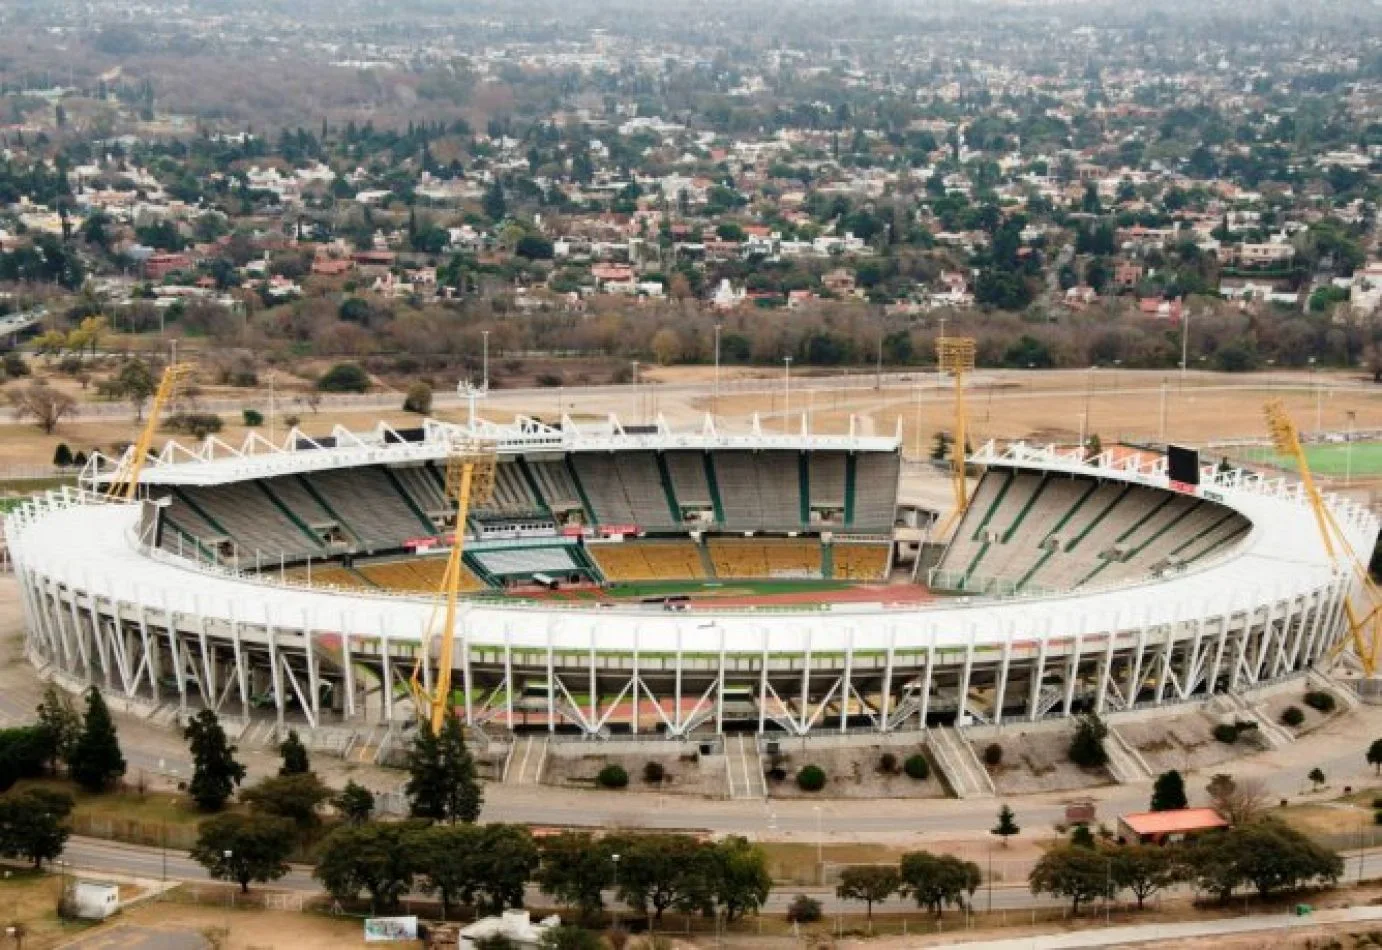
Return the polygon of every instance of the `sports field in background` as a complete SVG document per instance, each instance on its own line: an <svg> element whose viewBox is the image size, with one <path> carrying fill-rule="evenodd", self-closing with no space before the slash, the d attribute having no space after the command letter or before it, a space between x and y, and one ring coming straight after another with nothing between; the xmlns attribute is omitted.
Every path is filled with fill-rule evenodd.
<svg viewBox="0 0 1382 950"><path fill-rule="evenodd" d="M1355 442L1310 444L1304 447L1307 460L1313 473L1324 476L1341 477L1351 473L1353 477L1382 476L1382 442ZM1238 451L1239 456L1251 462L1266 463L1289 469L1295 469L1295 460L1278 454L1271 446L1251 446Z"/></svg>
<svg viewBox="0 0 1382 950"><path fill-rule="evenodd" d="M847 580L795 579L728 579L719 581L686 580L615 583L603 588L577 588L548 592L525 590L517 596L522 599L558 602L637 602L646 598L687 597L694 603L723 606L803 606L850 602L915 603L933 599L933 595L920 585L851 582Z"/></svg>

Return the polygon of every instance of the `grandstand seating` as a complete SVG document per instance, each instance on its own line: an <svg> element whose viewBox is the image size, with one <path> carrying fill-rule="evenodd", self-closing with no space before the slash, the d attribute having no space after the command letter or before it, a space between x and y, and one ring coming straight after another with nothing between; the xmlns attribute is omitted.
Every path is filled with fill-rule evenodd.
<svg viewBox="0 0 1382 950"><path fill-rule="evenodd" d="M511 513L528 513L542 510L543 506L534 495L518 464L514 462L502 462L497 465L495 476L494 490L491 498L480 507L486 510Z"/></svg>
<svg viewBox="0 0 1382 950"><path fill-rule="evenodd" d="M441 523L454 513L454 504L446 498L441 481L427 465L416 465L395 467L390 470L404 490L411 498L414 504L436 522Z"/></svg>
<svg viewBox="0 0 1382 950"><path fill-rule="evenodd" d="M636 524L635 514L620 482L615 456L611 453L591 453L572 456L573 467L583 487L595 521L602 524Z"/></svg>
<svg viewBox="0 0 1382 950"><path fill-rule="evenodd" d="M357 573L379 589L424 593L437 593L444 578L448 558L444 556L426 558L418 557L396 560L357 563L355 569ZM462 592L481 590L485 585L463 564L459 587Z"/></svg>
<svg viewBox="0 0 1382 950"><path fill-rule="evenodd" d="M366 549L398 548L402 541L428 530L379 467L361 467L322 471L304 477L325 502L348 527Z"/></svg>
<svg viewBox="0 0 1382 950"><path fill-rule="evenodd" d="M814 539L741 539L713 538L708 541L708 550L716 576L722 578L819 577L822 571L821 545Z"/></svg>
<svg viewBox="0 0 1382 950"><path fill-rule="evenodd" d="M1247 526L1244 518L1220 506L1188 496L1122 483L1096 483L1083 478L992 471L983 478L968 510L939 565L940 582L974 590L1061 590L1141 579L1176 563L1188 563L1215 544L1226 541Z"/></svg>
<svg viewBox="0 0 1382 950"><path fill-rule="evenodd" d="M664 460L671 478L676 497L682 506L707 508L713 504L705 472L705 454L698 451L670 451L665 454Z"/></svg>
<svg viewBox="0 0 1382 950"><path fill-rule="evenodd" d="M813 507L844 509L845 504L845 472L846 458L844 454L836 452L815 452L809 456L809 484L810 502Z"/></svg>
<svg viewBox="0 0 1382 950"><path fill-rule="evenodd" d="M890 543L837 543L832 546L832 556L835 579L870 581L885 580L889 561Z"/></svg>
<svg viewBox="0 0 1382 950"><path fill-rule="evenodd" d="M571 550L568 546L551 546L547 547L522 547L474 551L469 555L485 572L496 577L509 577L526 576L536 573L548 573L565 574L582 569L573 558Z"/></svg>
<svg viewBox="0 0 1382 950"><path fill-rule="evenodd" d="M339 519L323 508L296 476L282 476L263 480L261 484L285 508L304 523L319 537L333 529L344 537L351 537L348 526L340 524Z"/></svg>
<svg viewBox="0 0 1382 950"><path fill-rule="evenodd" d="M752 455L745 452L715 452L712 456L723 512L724 527L731 530L759 530L763 528L763 508L759 490L759 472Z"/></svg>
<svg viewBox="0 0 1382 950"><path fill-rule="evenodd" d="M673 519L666 491L663 484L656 456L653 452L624 452L615 456L616 468L621 486L633 515L632 523L644 528L672 528L680 525L680 517Z"/></svg>
<svg viewBox="0 0 1382 950"><path fill-rule="evenodd" d="M789 531L798 529L802 526L800 481L800 454L796 452L766 451L754 455L762 512L762 525L769 530Z"/></svg>
<svg viewBox="0 0 1382 950"><path fill-rule="evenodd" d="M300 565L290 568L283 572L284 578L292 583L306 585L310 582L311 586L329 586L350 589L369 589L373 586L359 574L339 563L331 562L313 562L310 569L305 565Z"/></svg>
<svg viewBox="0 0 1382 950"><path fill-rule="evenodd" d="M856 456L853 490L854 499L851 529L862 533L891 532L895 524L897 491L901 457L896 453L861 453Z"/></svg>
<svg viewBox="0 0 1382 950"><path fill-rule="evenodd" d="M272 502L255 482L240 482L208 488L191 487L181 490L184 497L199 510L215 521L235 543L241 561L254 557L256 552L266 558L278 559L281 555L291 559L320 552L323 546L311 538Z"/></svg>
<svg viewBox="0 0 1382 950"><path fill-rule="evenodd" d="M583 508L580 495L567 469L564 461L558 458L539 461L529 460L527 464L532 474L545 505L551 509L560 511Z"/></svg>
<svg viewBox="0 0 1382 950"><path fill-rule="evenodd" d="M231 540L227 532L209 521L178 494L171 494L164 516L165 520L174 526L175 531L165 533L163 546L176 550L180 543L176 535L179 533L208 547L213 547L223 541Z"/></svg>
<svg viewBox="0 0 1382 950"><path fill-rule="evenodd" d="M588 545L587 551L595 560L605 578L611 581L635 581L689 579L702 579L706 575L697 545L691 541L655 541Z"/></svg>

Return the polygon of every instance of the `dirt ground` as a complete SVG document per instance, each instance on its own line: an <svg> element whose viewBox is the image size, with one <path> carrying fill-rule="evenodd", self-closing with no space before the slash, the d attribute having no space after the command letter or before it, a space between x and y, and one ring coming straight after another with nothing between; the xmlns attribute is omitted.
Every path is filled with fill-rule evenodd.
<svg viewBox="0 0 1382 950"><path fill-rule="evenodd" d="M595 754L572 757L549 754L545 760L542 778L543 784L552 786L594 788L597 774L607 765L614 764L622 766L629 776L629 787L636 790L722 797L727 791L724 759L719 756L699 756L691 745L686 755L647 753L625 755ZM661 787L644 782L644 766L654 761L664 768L664 778Z"/></svg>
<svg viewBox="0 0 1382 950"><path fill-rule="evenodd" d="M148 950L148 932L183 935L183 939L202 937L206 946L219 946L219 950L265 950L283 948L294 950L336 950L343 947L365 947L362 922L357 918L339 917L284 911L246 910L230 911L220 908L173 903L147 903L126 912L76 945L83 950L99 947L114 950ZM421 941L389 943L392 948L422 947Z"/></svg>
<svg viewBox="0 0 1382 950"><path fill-rule="evenodd" d="M1116 723L1117 731L1141 756L1153 773L1174 769L1186 774L1193 770L1205 769L1259 750L1261 746L1256 738L1247 733L1232 745L1215 740L1212 731L1215 723L1212 718L1198 711L1179 716Z"/></svg>
<svg viewBox="0 0 1382 950"><path fill-rule="evenodd" d="M818 799L823 795L839 799L867 799L890 798L920 799L945 797L947 793L938 778L938 773L933 764L928 778L920 782L901 772L902 763L915 752L923 751L922 746L880 745L833 748L814 748L805 753L791 751L791 743L786 743L781 765L788 775L781 781L766 780L770 797L788 799ZM827 776L827 784L822 793L803 792L796 783L796 772L808 764L815 764L824 770ZM881 759L884 754L892 754L896 760L895 770L889 773L882 770Z"/></svg>
<svg viewBox="0 0 1382 950"><path fill-rule="evenodd" d="M1006 731L995 737L972 741L975 753L982 763L986 747L996 741L1003 749L1001 764L988 768L998 795L1002 796L1061 791L1110 784L1112 780L1106 773L1085 771L1069 761L1068 754L1070 735L1067 730L1025 730Z"/></svg>

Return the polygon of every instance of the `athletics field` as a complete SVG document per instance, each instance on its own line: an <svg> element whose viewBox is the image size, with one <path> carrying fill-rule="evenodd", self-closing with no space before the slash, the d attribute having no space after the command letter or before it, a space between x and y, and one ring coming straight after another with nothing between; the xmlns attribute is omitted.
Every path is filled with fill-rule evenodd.
<svg viewBox="0 0 1382 950"><path fill-rule="evenodd" d="M1304 447L1307 461L1313 473L1321 476L1342 477L1350 474L1354 477L1372 477L1382 475L1382 442L1367 442L1310 444ZM1295 468L1295 460L1279 455L1271 446L1253 446L1240 450L1239 456L1249 462L1265 463L1291 469Z"/></svg>

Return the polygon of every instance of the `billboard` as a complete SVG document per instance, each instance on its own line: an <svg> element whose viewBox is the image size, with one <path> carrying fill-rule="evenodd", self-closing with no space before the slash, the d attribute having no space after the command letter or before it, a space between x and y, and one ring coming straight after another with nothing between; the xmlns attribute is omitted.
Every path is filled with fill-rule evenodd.
<svg viewBox="0 0 1382 950"><path fill-rule="evenodd" d="M365 918L364 923L364 941L371 942L409 941L418 939L418 918L414 916L402 916L398 917L387 917Z"/></svg>
<svg viewBox="0 0 1382 950"><path fill-rule="evenodd" d="M1186 486L1191 487L1198 486L1200 479L1199 452L1194 449L1173 445L1167 445L1167 474L1174 487Z"/></svg>

